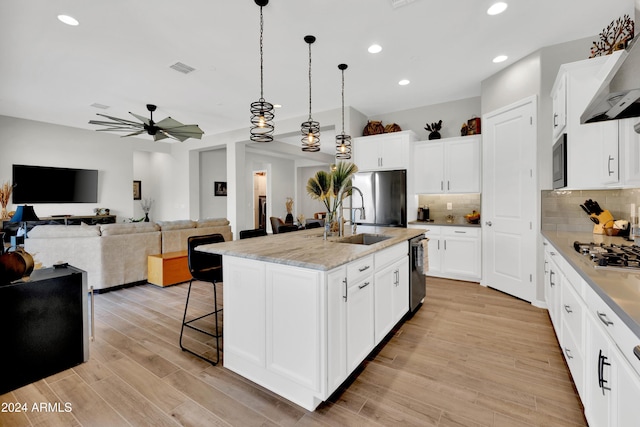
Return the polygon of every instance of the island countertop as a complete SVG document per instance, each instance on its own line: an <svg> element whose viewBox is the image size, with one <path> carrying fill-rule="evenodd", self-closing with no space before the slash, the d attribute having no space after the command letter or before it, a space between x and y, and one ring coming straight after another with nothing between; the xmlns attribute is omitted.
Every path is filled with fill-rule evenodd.
<svg viewBox="0 0 640 427"><path fill-rule="evenodd" d="M340 237L330 237L325 241L323 237L323 230L318 228L219 243L199 246L195 249L204 252L227 255L318 270L326 271L394 245L403 241L407 241L424 233L423 229L391 227L358 226L356 234L364 233L390 236L389 239L370 245L339 243ZM351 235L350 227L345 227L345 238Z"/></svg>

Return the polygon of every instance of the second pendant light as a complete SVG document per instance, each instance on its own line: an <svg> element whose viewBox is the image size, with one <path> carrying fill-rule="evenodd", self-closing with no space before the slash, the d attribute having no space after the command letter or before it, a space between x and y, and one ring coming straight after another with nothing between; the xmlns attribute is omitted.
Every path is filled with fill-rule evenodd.
<svg viewBox="0 0 640 427"><path fill-rule="evenodd" d="M302 144L302 151L312 152L316 152L320 150L320 127L319 122L312 120L312 91L311 82L311 46L316 40L315 36L309 35L304 37L304 41L309 45L309 75L308 73L309 80L309 116L307 121L301 124Z"/></svg>

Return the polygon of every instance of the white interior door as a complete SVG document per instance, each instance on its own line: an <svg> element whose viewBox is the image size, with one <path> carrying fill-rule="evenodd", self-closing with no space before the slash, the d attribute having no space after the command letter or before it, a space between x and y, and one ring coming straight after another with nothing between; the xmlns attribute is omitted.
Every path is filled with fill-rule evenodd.
<svg viewBox="0 0 640 427"><path fill-rule="evenodd" d="M530 302L535 298L535 255L537 226L535 226L537 198L535 173L536 157L536 98L528 98L513 105L485 115L483 121L483 189L482 198L483 238L483 284Z"/></svg>

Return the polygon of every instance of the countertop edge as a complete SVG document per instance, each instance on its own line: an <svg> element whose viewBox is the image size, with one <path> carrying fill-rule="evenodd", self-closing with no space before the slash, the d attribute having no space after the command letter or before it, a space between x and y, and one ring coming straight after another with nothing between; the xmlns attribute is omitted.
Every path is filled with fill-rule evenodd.
<svg viewBox="0 0 640 427"><path fill-rule="evenodd" d="M589 275L582 265L576 263L572 256L576 251L572 248L562 244L571 233L569 232L563 232L566 236L562 238L558 237L558 233L554 231L543 231L541 233L543 237L549 241L571 267L574 268L579 275L603 300L616 314L631 331L633 331L640 339L640 319L636 320L628 313L598 284L596 280ZM622 241L620 237L608 238L606 240L614 239L614 243L618 239ZM576 233L576 240L580 240L578 237L581 233Z"/></svg>

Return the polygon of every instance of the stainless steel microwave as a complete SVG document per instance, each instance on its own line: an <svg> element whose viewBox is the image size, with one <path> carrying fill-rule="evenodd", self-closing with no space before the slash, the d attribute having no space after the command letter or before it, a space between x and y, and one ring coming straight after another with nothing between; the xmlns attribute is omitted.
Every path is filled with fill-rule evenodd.
<svg viewBox="0 0 640 427"><path fill-rule="evenodd" d="M556 189L567 187L567 134L563 133L553 145L553 157L552 161L553 171L553 188Z"/></svg>

